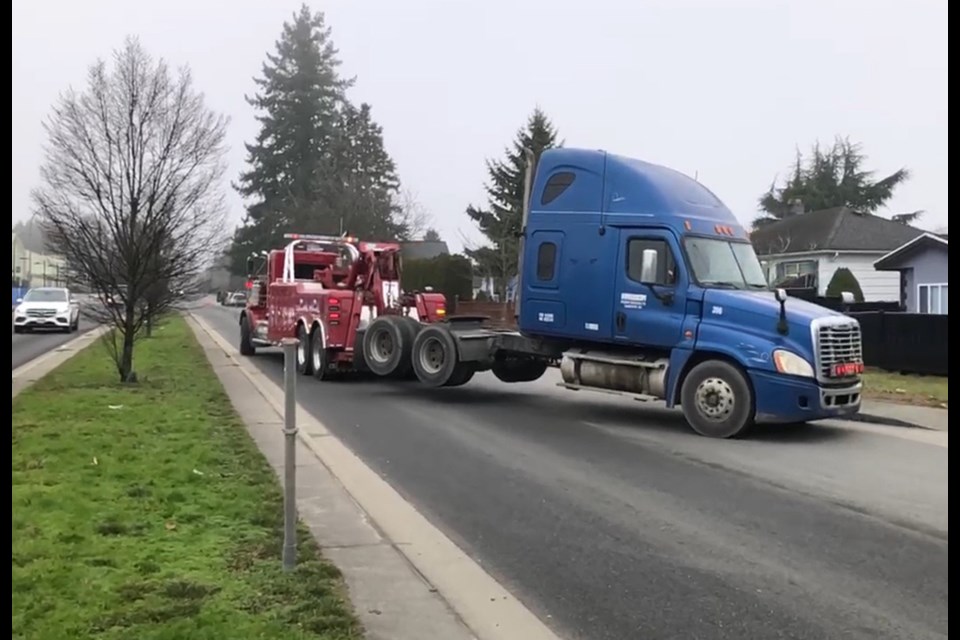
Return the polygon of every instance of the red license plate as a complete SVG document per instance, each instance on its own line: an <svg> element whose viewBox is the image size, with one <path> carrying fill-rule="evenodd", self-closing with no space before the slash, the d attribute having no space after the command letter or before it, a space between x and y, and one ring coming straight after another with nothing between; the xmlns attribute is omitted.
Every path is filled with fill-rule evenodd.
<svg viewBox="0 0 960 640"><path fill-rule="evenodd" d="M864 363L839 363L833 365L831 371L832 377L847 377L862 374L864 371Z"/></svg>

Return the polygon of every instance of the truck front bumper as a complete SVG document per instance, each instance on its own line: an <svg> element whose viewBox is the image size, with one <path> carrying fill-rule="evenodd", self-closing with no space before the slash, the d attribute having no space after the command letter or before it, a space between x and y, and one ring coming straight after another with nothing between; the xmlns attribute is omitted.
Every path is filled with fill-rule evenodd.
<svg viewBox="0 0 960 640"><path fill-rule="evenodd" d="M830 418L839 418L856 414L860 410L862 386L859 382L853 385L840 388L823 388L813 380L752 370L749 373L756 399L756 421L764 423L791 423Z"/></svg>

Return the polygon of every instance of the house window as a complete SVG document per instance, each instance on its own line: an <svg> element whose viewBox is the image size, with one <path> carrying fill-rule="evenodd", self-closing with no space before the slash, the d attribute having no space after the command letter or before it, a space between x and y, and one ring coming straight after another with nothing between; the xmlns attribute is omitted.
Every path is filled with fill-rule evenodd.
<svg viewBox="0 0 960 640"><path fill-rule="evenodd" d="M627 252L627 272L628 278L641 283L643 251L649 249L657 250L658 255L657 272L657 280L654 284L670 286L676 284L676 263L672 250L665 240L658 239L631 238L629 242Z"/></svg>
<svg viewBox="0 0 960 640"><path fill-rule="evenodd" d="M539 245L538 253L536 274L539 281L550 281L554 279L555 272L556 252L556 244L549 242L545 242Z"/></svg>
<svg viewBox="0 0 960 640"><path fill-rule="evenodd" d="M818 286L818 262L815 260L806 260L802 261L791 261L778 263L775 268L775 275L774 284L778 286L787 285L792 288L812 288L816 289Z"/></svg>
<svg viewBox="0 0 960 640"><path fill-rule="evenodd" d="M576 176L571 172L559 172L552 175L548 180L544 188L541 199L541 205L546 205L555 200L568 188L572 185Z"/></svg>
<svg viewBox="0 0 960 640"><path fill-rule="evenodd" d="M948 315L948 284L924 284L918 286L918 312L928 314L937 314Z"/></svg>

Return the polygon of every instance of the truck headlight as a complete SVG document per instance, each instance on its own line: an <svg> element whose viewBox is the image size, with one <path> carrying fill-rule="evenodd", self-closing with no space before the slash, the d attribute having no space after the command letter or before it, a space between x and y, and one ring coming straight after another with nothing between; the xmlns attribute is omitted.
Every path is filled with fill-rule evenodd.
<svg viewBox="0 0 960 640"><path fill-rule="evenodd" d="M800 356L789 351L777 349L773 353L773 360L776 368L779 373L804 377L814 377L814 370L812 365L806 360Z"/></svg>

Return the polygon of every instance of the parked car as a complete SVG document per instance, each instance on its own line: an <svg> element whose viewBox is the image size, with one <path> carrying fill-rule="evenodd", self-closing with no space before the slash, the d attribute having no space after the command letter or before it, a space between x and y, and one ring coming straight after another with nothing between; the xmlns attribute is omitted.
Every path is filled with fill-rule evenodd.
<svg viewBox="0 0 960 640"><path fill-rule="evenodd" d="M245 292L241 291L237 291L228 294L223 305L230 307L242 307L246 305L247 301L247 296Z"/></svg>
<svg viewBox="0 0 960 640"><path fill-rule="evenodd" d="M31 289L21 298L17 299L17 305L14 311L14 333L22 333L38 329L54 329L68 333L79 330L80 307L78 302L67 288L57 287L41 287Z"/></svg>

